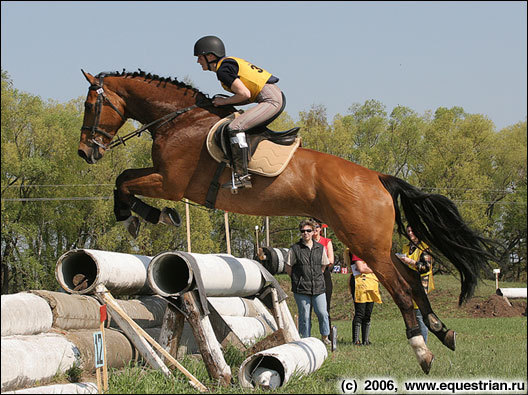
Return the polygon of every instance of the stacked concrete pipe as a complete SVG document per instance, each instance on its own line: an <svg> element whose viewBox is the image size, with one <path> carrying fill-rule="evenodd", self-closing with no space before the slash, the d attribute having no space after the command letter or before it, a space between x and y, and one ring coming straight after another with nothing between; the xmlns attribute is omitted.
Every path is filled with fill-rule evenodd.
<svg viewBox="0 0 528 395"><path fill-rule="evenodd" d="M285 270L285 266L289 249L285 248L277 248L266 246L261 248L265 256L261 259L257 257L258 261L273 275L286 273Z"/></svg>
<svg viewBox="0 0 528 395"><path fill-rule="evenodd" d="M60 257L56 266L56 277L61 287L69 293L78 294L89 294L94 292L97 285L102 283L114 295L144 295L153 293L147 283L147 269L151 260L149 256L136 255L89 249L75 249L67 252ZM78 284L73 280L77 278L87 282L81 289L75 289Z"/></svg>
<svg viewBox="0 0 528 395"><path fill-rule="evenodd" d="M2 325L1 351L1 385L2 391L14 389L37 382L44 382L52 378L58 373L64 373L75 365L87 371L93 371L94 352L93 333L99 329L99 302L93 297L86 295L73 295L52 291L36 290L12 295L2 295L1 321ZM166 301L158 296L143 296L136 299L117 301L122 308L155 339L159 337ZM108 327L105 331L107 342L107 366L113 368L122 368L138 358L137 352L129 340L121 331ZM115 327L110 317L107 323Z"/></svg>
<svg viewBox="0 0 528 395"><path fill-rule="evenodd" d="M228 296L245 297L254 295L260 291L266 282L254 261L244 258L236 258L228 254L208 254L188 253L177 251L160 253L153 258L148 268L148 284L158 295L167 296L178 296L186 292L197 288L197 281L194 264L199 268L200 276L207 297L223 297Z"/></svg>

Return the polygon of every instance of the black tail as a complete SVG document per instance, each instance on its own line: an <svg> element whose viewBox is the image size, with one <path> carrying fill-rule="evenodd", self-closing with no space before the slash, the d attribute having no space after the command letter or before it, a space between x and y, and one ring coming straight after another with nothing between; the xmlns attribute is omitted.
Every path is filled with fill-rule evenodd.
<svg viewBox="0 0 528 395"><path fill-rule="evenodd" d="M437 250L453 263L460 273L461 279L461 293L459 297L459 305L471 298L474 292L481 269L490 267L488 261L496 259L491 252L492 241L481 237L468 227L461 217L457 208L453 202L444 196L437 194L431 194L425 193L401 179L388 175L380 175L380 181L393 197L396 214L396 221L398 228L398 232L408 238L405 227L402 221L398 200L399 196L406 220L418 238Z"/></svg>

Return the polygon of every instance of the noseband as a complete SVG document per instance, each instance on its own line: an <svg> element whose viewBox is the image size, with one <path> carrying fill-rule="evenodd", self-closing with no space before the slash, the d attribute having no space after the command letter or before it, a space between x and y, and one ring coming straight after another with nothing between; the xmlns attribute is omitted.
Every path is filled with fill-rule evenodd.
<svg viewBox="0 0 528 395"><path fill-rule="evenodd" d="M105 101L119 114L123 121L126 121L126 119L119 109L110 101L104 92L103 83L104 75L99 75L99 84L92 84L89 88L89 90L95 90L97 94L97 97L95 105L95 121L92 127L82 126L81 130L90 130L91 132L90 141L93 143L106 150L108 147L103 144L96 139L97 133L105 136L111 140L114 139L112 135L103 130L98 127L103 106Z"/></svg>
<svg viewBox="0 0 528 395"><path fill-rule="evenodd" d="M97 94L95 113L95 121L92 127L82 126L80 130L91 130L91 135L89 141L106 150L114 148L121 144L125 145L125 141L135 136L139 136L150 127L159 123L158 127L162 126L178 116L188 111L198 107L196 104L173 112L145 125L138 129L122 137L117 137L119 140L111 141L115 137L98 127L103 105L105 100L120 116L124 122L126 118L104 93L103 84L104 75L99 75L99 84L92 84L89 88L89 90L95 90ZM98 133L110 139L110 143L106 145L96 140L97 133Z"/></svg>

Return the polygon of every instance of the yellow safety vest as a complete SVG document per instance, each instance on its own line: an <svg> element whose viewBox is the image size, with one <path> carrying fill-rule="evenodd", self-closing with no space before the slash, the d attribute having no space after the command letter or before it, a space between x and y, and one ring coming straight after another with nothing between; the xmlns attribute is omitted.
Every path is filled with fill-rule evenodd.
<svg viewBox="0 0 528 395"><path fill-rule="evenodd" d="M248 89L251 93L250 102L254 102L257 96L260 92L271 76L272 74L267 71L252 64L244 59L233 57L225 57L217 63L217 71L225 59L231 59L236 61L239 67L238 76L242 82ZM234 93L231 89L222 83L221 82L222 87L229 92Z"/></svg>
<svg viewBox="0 0 528 395"><path fill-rule="evenodd" d="M355 275L355 295L354 299L356 303L365 303L369 302L382 303L381 296L379 290L379 281L374 273L369 273L365 274Z"/></svg>
<svg viewBox="0 0 528 395"><path fill-rule="evenodd" d="M411 255L409 254L410 248L410 244L405 245L403 249L403 253L408 257L412 259L417 262L419 261L422 254L428 247L427 243L421 242ZM433 266L431 263L429 271L420 275L423 286L426 294L435 289L434 285L433 274ZM416 272L417 270L415 267L411 265L406 265ZM418 307L413 299L414 308L417 309Z"/></svg>

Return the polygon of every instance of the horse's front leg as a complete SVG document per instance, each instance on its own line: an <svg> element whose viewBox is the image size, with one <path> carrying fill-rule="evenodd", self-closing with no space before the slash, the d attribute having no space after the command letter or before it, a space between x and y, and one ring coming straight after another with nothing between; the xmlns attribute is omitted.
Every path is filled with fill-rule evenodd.
<svg viewBox="0 0 528 395"><path fill-rule="evenodd" d="M169 225L180 226L181 222L179 214L173 209L165 207L162 211L147 204L135 196L135 194L144 196L164 199L169 200L179 200L183 197L183 193L175 195L174 192L169 196L169 192L164 189L163 176L154 170L154 168L145 168L143 169L129 169L120 174L116 181L116 188L114 191L114 211L117 221L122 221L129 232L135 239L139 233L139 229L140 223L138 218L132 215L132 211L136 213L142 218L147 221L154 224L163 223Z"/></svg>
<svg viewBox="0 0 528 395"><path fill-rule="evenodd" d="M425 323L429 330L447 347L454 351L456 344L456 333L452 330L447 328L444 324L433 311L426 293L422 285L419 273L411 269L399 260L395 255L391 254L392 261L400 273L411 287L412 289L413 297L421 312Z"/></svg>

